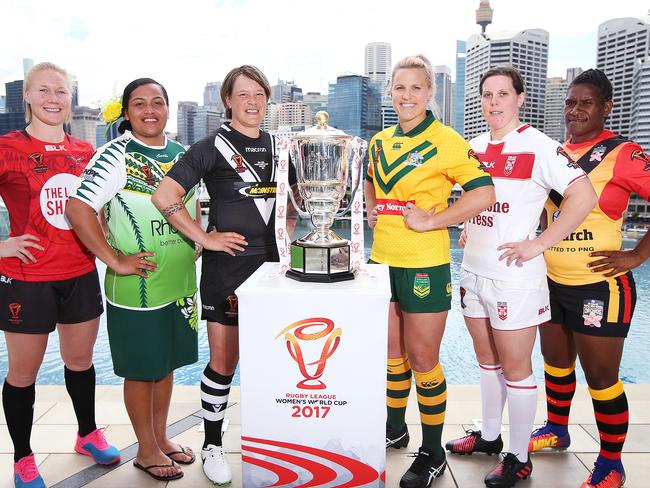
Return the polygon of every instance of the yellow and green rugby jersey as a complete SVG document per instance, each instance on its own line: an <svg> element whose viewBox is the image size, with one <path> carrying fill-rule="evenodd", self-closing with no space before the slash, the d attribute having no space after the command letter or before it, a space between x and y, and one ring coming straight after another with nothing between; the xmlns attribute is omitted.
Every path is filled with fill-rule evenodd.
<svg viewBox="0 0 650 488"><path fill-rule="evenodd" d="M388 128L375 135L371 141L369 151L370 161L366 178L373 183L377 201L378 221L374 231L371 259L377 262L405 268L428 267L449 263L450 259L448 230L443 229L417 233L405 227L401 210L408 201L426 210L434 209L437 213L447 208L452 186L458 182L466 192L481 186L494 184L475 156L468 143L452 129L442 124L428 111L424 121L407 133L403 132L399 125Z"/></svg>

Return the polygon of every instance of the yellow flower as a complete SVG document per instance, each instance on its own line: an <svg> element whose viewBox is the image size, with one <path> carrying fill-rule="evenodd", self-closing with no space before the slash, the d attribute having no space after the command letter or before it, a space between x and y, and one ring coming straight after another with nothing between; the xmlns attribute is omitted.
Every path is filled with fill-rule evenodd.
<svg viewBox="0 0 650 488"><path fill-rule="evenodd" d="M107 124L111 124L115 122L122 114L122 105L119 99L116 98L109 101L103 106L101 114L102 114L102 117Z"/></svg>

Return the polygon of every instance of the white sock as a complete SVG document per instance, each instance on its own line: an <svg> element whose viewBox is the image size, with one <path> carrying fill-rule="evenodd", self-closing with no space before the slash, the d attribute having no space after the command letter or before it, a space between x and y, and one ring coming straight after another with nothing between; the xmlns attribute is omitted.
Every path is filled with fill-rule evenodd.
<svg viewBox="0 0 650 488"><path fill-rule="evenodd" d="M482 416L481 439L488 441L494 441L500 435L503 409L506 399L506 390L505 381L501 365L487 365L479 364L482 412Z"/></svg>
<svg viewBox="0 0 650 488"><path fill-rule="evenodd" d="M517 456L520 462L526 462L528 459L528 447L534 421L537 403L537 388L534 376L530 376L520 381L512 381L506 380L508 405L510 437L508 451Z"/></svg>

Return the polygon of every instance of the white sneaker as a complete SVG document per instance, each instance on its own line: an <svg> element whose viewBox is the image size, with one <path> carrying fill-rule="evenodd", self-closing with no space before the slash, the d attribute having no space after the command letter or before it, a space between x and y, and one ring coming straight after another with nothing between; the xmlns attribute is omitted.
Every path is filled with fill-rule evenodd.
<svg viewBox="0 0 650 488"><path fill-rule="evenodd" d="M207 478L215 484L218 485L225 485L230 484L232 480L232 476L230 468L227 462L225 454L222 446L216 446L210 443L206 448L202 449L201 456L203 463L203 470Z"/></svg>

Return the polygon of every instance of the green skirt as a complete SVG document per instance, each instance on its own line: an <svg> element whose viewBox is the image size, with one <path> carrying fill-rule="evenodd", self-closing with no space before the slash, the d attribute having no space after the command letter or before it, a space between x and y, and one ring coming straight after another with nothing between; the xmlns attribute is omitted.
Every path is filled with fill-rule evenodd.
<svg viewBox="0 0 650 488"><path fill-rule="evenodd" d="M142 380L155 380L162 379L175 369L196 362L198 358L198 316L196 306L196 295L178 300L156 310L136 310L123 308L107 303L107 318L109 342L115 375L129 379Z"/></svg>

